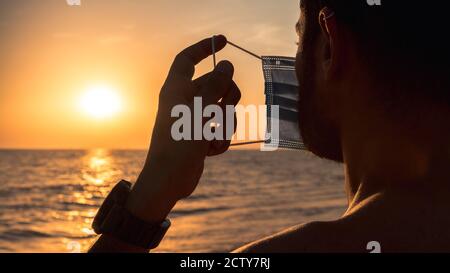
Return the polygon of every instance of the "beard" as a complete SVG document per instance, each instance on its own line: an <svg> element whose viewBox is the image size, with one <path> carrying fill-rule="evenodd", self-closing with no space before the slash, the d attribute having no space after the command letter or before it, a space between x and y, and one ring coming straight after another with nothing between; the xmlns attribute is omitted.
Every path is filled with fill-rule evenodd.
<svg viewBox="0 0 450 273"><path fill-rule="evenodd" d="M305 145L308 150L319 157L339 162L343 162L343 157L339 131L330 118L329 110L321 102L324 98L321 99L320 94L326 94L326 92L319 92L322 85L317 79L316 74L319 70L314 59L315 54L313 46L305 46L302 53L297 54L296 69L299 85L299 121L300 131ZM307 44L313 45L312 42Z"/></svg>

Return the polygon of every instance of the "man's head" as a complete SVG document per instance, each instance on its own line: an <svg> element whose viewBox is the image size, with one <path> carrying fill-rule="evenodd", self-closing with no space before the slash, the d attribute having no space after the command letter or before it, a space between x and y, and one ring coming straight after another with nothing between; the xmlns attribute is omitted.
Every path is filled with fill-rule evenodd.
<svg viewBox="0 0 450 273"><path fill-rule="evenodd" d="M446 11L435 4L427 4L423 1L389 0L381 1L381 6L369 5L367 0L301 0L301 15L297 27L299 34L299 48L297 58L297 72L300 83L300 124L303 137L308 148L317 155L337 161L343 161L342 138L344 133L353 137L363 136L369 131L382 135L387 126L405 125L412 124L420 114L430 112L439 105L450 108L450 81L447 75L450 66L449 49L446 34ZM422 128L419 123L417 129Z"/></svg>

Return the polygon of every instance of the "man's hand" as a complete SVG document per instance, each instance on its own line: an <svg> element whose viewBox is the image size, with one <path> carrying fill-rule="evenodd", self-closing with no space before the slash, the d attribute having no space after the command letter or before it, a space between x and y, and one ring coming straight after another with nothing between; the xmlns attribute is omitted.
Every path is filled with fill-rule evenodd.
<svg viewBox="0 0 450 273"><path fill-rule="evenodd" d="M128 201L127 208L138 217L149 222L158 222L164 219L178 200L190 196L195 189L202 174L206 157L220 154L228 150L231 141L184 140L180 141L173 140L171 133L171 128L175 119L171 117L172 108L177 105L187 105L193 114L194 97L201 97L203 107L214 104L218 105L224 109L226 105L235 105L239 102L241 94L237 86L233 81L234 68L230 62L226 61L220 62L213 71L193 81L195 65L212 54L212 39L206 39L186 49L177 55L159 97L159 108L150 148L144 168L135 185ZM220 51L227 44L225 36L215 36L216 51Z"/></svg>

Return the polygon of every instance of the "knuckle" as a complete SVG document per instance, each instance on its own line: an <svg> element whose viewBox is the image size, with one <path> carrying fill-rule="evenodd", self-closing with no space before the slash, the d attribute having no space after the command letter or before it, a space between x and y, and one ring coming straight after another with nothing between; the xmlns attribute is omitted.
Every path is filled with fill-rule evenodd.
<svg viewBox="0 0 450 273"><path fill-rule="evenodd" d="M179 53L175 56L173 63L176 64L181 64L185 62L186 62L186 58L187 58L185 53L184 51Z"/></svg>
<svg viewBox="0 0 450 273"><path fill-rule="evenodd" d="M184 52L180 52L175 56L174 61L175 62L177 62L185 58L184 56Z"/></svg>
<svg viewBox="0 0 450 273"><path fill-rule="evenodd" d="M235 93L235 97L237 101L240 101L242 97L242 94L240 90L238 89L234 89L236 90Z"/></svg>
<svg viewBox="0 0 450 273"><path fill-rule="evenodd" d="M232 79L229 75L222 73L218 72L220 73L215 73L213 77L211 79L213 82L214 83L221 85L225 85L229 86L230 83L231 85Z"/></svg>

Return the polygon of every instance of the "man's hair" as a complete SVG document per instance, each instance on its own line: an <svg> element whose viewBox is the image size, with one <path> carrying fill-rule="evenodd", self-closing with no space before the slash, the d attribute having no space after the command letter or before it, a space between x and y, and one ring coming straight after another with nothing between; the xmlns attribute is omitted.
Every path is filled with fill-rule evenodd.
<svg viewBox="0 0 450 273"><path fill-rule="evenodd" d="M304 28L305 43L314 43L320 32L318 21L319 12L324 6L334 10L337 22L346 26L353 34L362 58L371 69L374 79L379 80L386 80L394 84L406 85L412 96L415 91L422 99L426 97L433 100L445 100L450 104L450 78L448 73L450 66L450 40L447 36L450 14L444 7L438 5L437 1L391 0L380 0L381 5L368 5L375 1L370 0L302 0L301 4L306 21Z"/></svg>

